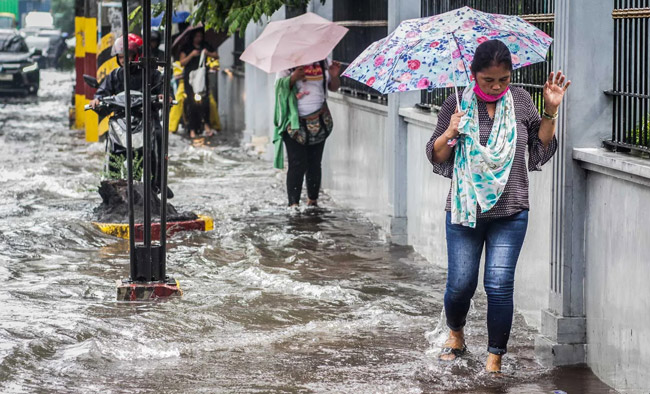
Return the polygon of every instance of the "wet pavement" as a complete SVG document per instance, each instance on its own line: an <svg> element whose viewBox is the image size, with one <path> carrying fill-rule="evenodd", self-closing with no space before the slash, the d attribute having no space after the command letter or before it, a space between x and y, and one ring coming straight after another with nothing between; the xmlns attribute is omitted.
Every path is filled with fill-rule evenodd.
<svg viewBox="0 0 650 394"><path fill-rule="evenodd" d="M445 337L440 321L445 271L428 263L410 248L382 243L375 227L366 218L323 197L323 209L294 212L285 209L284 176L269 164L250 157L239 147L221 144L193 145L185 138L171 135L170 178L176 207L215 217L215 231L177 234L169 241L168 272L179 280L185 293L181 299L147 303L116 303L115 280L128 276L128 242L104 235L89 224L101 197L96 193L103 157L103 144L86 144L82 132L67 129L67 107L71 93L72 73L43 72L39 98L0 99L0 276L6 279L0 291L0 391L4 393L366 393L542 393L597 394L614 393L585 368L544 369L535 362L533 348L534 331L517 315L502 376L487 375L482 369L486 355L485 298L481 294L472 309L467 330L470 355L457 363L438 363L436 356Z"/></svg>

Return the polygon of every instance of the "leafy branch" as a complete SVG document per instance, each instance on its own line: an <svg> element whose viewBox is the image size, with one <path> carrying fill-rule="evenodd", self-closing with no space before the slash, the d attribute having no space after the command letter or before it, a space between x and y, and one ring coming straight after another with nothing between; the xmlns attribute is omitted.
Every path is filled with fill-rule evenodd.
<svg viewBox="0 0 650 394"><path fill-rule="evenodd" d="M195 23L198 22L203 22L206 27L211 28L217 31L227 31L229 35L239 31L241 36L250 22L258 23L262 17L270 17L283 6L303 8L311 1L309 0L205 0L195 0L196 7L192 16ZM325 4L325 0L320 0L321 4Z"/></svg>
<svg viewBox="0 0 650 394"><path fill-rule="evenodd" d="M101 177L104 179L127 179L128 177L127 165L126 160L127 160L126 155L108 153L109 157L109 163L106 169L102 172ZM143 167L142 165L144 157L135 150L133 158L133 179L136 180L142 179L143 173Z"/></svg>
<svg viewBox="0 0 650 394"><path fill-rule="evenodd" d="M239 31L241 36L250 22L258 23L264 17L270 17L283 6L298 8L305 8L311 0L194 0L194 11L190 17L193 24L203 23L208 28L213 29L218 32L225 31L230 35ZM139 5L129 15L130 22L136 25L142 24L142 10ZM152 5L152 15L157 16L164 12L165 6L163 2ZM174 0L174 9L180 4L181 0ZM327 0L318 0L323 4Z"/></svg>

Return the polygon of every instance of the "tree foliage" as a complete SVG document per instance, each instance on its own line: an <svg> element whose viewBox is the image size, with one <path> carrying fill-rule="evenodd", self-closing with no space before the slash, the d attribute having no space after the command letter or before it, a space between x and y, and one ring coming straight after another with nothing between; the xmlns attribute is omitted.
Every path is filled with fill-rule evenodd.
<svg viewBox="0 0 650 394"><path fill-rule="evenodd" d="M202 23L208 28L212 28L216 31L227 31L229 35L233 34L239 31L242 36L249 22L258 23L262 17L269 17L283 6L299 8L304 8L312 0L194 0L194 11L191 16L193 24ZM141 6L131 12L129 17L131 22L136 24L140 22L142 17ZM155 17L159 15L164 11L165 5L163 1L152 5L152 13ZM182 0L174 0L174 7L179 6ZM327 0L318 0L323 4Z"/></svg>
<svg viewBox="0 0 650 394"><path fill-rule="evenodd" d="M75 4L74 0L52 0L51 5L51 11L53 15L54 21L54 25L62 31L70 34L74 34L75 24L74 26L75 7L74 9Z"/></svg>
<svg viewBox="0 0 650 394"><path fill-rule="evenodd" d="M269 17L284 5L291 7L304 8L311 0L195 0L195 9L193 16L195 22L203 22L207 27L215 29L217 31L226 31L230 34L240 31L242 35L250 21L256 23L264 16ZM319 0L323 4L326 0Z"/></svg>

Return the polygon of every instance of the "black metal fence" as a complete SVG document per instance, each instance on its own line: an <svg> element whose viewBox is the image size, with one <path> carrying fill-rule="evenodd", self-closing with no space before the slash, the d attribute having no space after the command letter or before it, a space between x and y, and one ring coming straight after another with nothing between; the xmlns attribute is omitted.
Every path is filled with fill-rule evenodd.
<svg viewBox="0 0 650 394"><path fill-rule="evenodd" d="M614 25L613 89L605 93L613 97L613 111L612 134L611 140L605 141L605 145L614 149L626 151L632 150L650 153L650 66L649 62L650 22L650 0L614 0L614 10L612 14Z"/></svg>
<svg viewBox="0 0 650 394"><path fill-rule="evenodd" d="M346 27L350 30L333 51L333 59L342 63L342 71L371 43L387 36L388 0L333 0L333 21ZM343 77L341 81L341 92L349 95L382 103L387 103L387 96L382 94L362 83Z"/></svg>
<svg viewBox="0 0 650 394"><path fill-rule="evenodd" d="M423 17L435 15L466 6L485 12L510 15L518 15L549 35L553 36L555 0L510 0L506 1L484 0L421 0L421 13ZM543 108L543 86L552 67L552 59L553 49L551 45L545 62L531 65L514 71L512 77L512 85L521 86L529 92L540 112ZM448 95L453 94L453 89L446 89L442 88L422 92L421 107L441 106Z"/></svg>

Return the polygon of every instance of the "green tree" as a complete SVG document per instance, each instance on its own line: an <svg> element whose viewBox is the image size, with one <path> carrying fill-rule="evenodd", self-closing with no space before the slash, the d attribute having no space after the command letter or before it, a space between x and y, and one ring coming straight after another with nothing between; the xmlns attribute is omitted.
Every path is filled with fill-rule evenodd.
<svg viewBox="0 0 650 394"><path fill-rule="evenodd" d="M247 25L251 22L258 22L264 16L269 17L284 5L291 7L304 8L311 0L204 0L197 0L195 4L196 8L193 16L195 21L201 21L208 27L213 28L218 31L226 31L230 34L240 31L245 31ZM326 0L320 0L322 4Z"/></svg>
<svg viewBox="0 0 650 394"><path fill-rule="evenodd" d="M238 31L243 33L250 22L258 23L263 16L269 17L284 5L289 7L304 8L312 0L195 0L194 4L195 8L192 16L194 23L202 22L206 27L214 29L216 31L227 31L229 35L233 34ZM141 8L139 7L131 13L130 18L132 22L136 22L141 19ZM158 15L164 11L164 2L153 5L153 14ZM180 0L174 0L175 5L180 4ZM327 0L318 0L323 4Z"/></svg>
<svg viewBox="0 0 650 394"><path fill-rule="evenodd" d="M51 5L51 11L53 15L54 21L54 25L62 31L70 34L74 34L75 6L75 0L52 0Z"/></svg>

